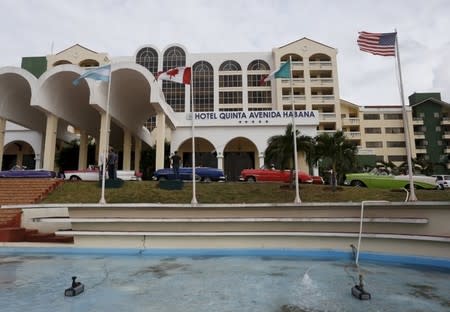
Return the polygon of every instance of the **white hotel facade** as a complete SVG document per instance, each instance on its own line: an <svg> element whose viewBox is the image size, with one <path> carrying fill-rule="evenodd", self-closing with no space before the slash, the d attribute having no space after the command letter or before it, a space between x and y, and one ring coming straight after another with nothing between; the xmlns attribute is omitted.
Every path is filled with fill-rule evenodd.
<svg viewBox="0 0 450 312"><path fill-rule="evenodd" d="M401 162L405 158L406 150L402 143L386 143L404 141L404 134L400 129L403 125L400 107L381 108L364 108L340 99L336 55L337 49L304 38L264 53L190 53L183 45L173 44L161 50L151 44L138 47L133 56L112 58L105 53L98 53L77 45L55 54L36 58L23 58L22 68L0 67L0 154L4 170L12 163L34 162L31 167L55 170L55 153L67 142L75 138L80 141L79 170L87 167L87 146L91 137L96 140L98 159L107 144L122 152L120 168L137 170L142 149L156 145L156 168L162 168L168 156L164 154L164 142L170 142L171 152L178 150L184 166L190 166L192 158L192 135L195 137L196 165L222 168L231 180L237 178L241 169L263 166L267 141L271 136L284 134L287 125L292 122L293 110L296 126L302 135L315 136L319 133L341 130L360 147L361 154L373 154L380 160ZM71 83L84 71L84 67L99 66L112 63L109 109L107 105L107 83L85 80L77 87ZM365 133L365 117L371 109L380 113L389 111L393 114L387 123L391 133L371 133ZM155 73L182 66L192 67L192 85L183 85L168 81L155 81ZM260 87L259 80L291 58L293 80L277 79ZM299 153L301 169L306 170L305 158ZM191 118L191 102L194 108L194 122ZM413 119L412 110L408 107L408 118ZM380 144L372 141L381 142L381 146L394 146L389 149L380 148Z"/></svg>

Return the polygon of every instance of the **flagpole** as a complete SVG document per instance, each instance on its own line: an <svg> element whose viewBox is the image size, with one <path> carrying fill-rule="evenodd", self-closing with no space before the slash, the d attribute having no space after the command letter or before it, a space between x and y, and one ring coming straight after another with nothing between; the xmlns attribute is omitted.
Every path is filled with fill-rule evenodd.
<svg viewBox="0 0 450 312"><path fill-rule="evenodd" d="M292 118L292 126L293 136L294 154L295 176L295 191L296 193L294 202L297 203L301 203L301 200L299 194L298 170L298 161L297 146L297 142L295 118L295 107L294 103L293 84L292 63L292 58L290 55L289 59L290 71L290 86L291 96Z"/></svg>
<svg viewBox="0 0 450 312"><path fill-rule="evenodd" d="M195 159L195 131L194 118L195 120L194 112L193 87L194 80L193 79L193 68L191 68L191 75L190 92L191 114L191 119L192 141L192 197L191 204L195 206L198 202L196 196L196 180Z"/></svg>
<svg viewBox="0 0 450 312"><path fill-rule="evenodd" d="M395 38L395 49L397 64L399 79L399 84L400 94L402 105L402 111L404 123L404 130L406 138L407 163L408 165L409 182L410 194L407 201L416 201L418 200L416 196L415 191L413 177L412 160L411 162L412 154L410 140L409 122L407 114L405 105L404 96L402 76L399 51L397 31L395 30L396 35Z"/></svg>
<svg viewBox="0 0 450 312"><path fill-rule="evenodd" d="M112 68L111 66L110 71L107 93L106 108L106 118L105 116L106 122L105 121L106 127L106 137L103 154L102 157L102 179L101 198L99 202L101 204L106 204L105 195L105 190L106 168L106 162L108 151L110 132L109 109L110 111L110 92L112 81Z"/></svg>

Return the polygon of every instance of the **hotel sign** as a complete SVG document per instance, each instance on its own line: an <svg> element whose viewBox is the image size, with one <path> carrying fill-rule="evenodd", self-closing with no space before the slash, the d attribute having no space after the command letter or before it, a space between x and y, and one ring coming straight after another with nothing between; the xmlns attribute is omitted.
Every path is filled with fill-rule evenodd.
<svg viewBox="0 0 450 312"><path fill-rule="evenodd" d="M194 112L195 124L199 126L220 125L287 125L288 123L292 123L293 116L297 125L319 125L319 112L315 110L280 111L274 110L269 111L238 111L216 112ZM191 120L192 113L188 113L185 120Z"/></svg>

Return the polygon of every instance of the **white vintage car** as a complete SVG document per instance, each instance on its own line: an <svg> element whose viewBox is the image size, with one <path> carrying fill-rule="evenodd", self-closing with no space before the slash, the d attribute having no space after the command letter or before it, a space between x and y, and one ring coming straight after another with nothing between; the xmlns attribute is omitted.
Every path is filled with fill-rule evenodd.
<svg viewBox="0 0 450 312"><path fill-rule="evenodd" d="M90 165L87 169L81 170L70 170L64 171L64 179L74 181L99 181L101 178L99 167ZM142 174L136 172L132 170L117 170L117 178L127 181L138 181L142 180ZM108 178L107 171L106 173L106 179Z"/></svg>

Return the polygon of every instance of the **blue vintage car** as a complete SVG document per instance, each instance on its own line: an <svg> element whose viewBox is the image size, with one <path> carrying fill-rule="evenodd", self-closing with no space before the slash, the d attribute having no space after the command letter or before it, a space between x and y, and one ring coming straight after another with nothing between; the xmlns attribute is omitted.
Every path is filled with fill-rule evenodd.
<svg viewBox="0 0 450 312"><path fill-rule="evenodd" d="M55 178L56 176L56 172L48 170L38 169L34 170L22 169L12 168L14 169L4 171L0 171L0 178Z"/></svg>
<svg viewBox="0 0 450 312"><path fill-rule="evenodd" d="M225 176L223 170L215 168L209 167L196 167L195 169L196 181L208 182L215 181L225 181ZM166 168L162 169L156 170L153 176L153 180L161 181L162 180L171 180L176 179L173 168ZM192 180L192 167L179 167L179 179L184 180Z"/></svg>

